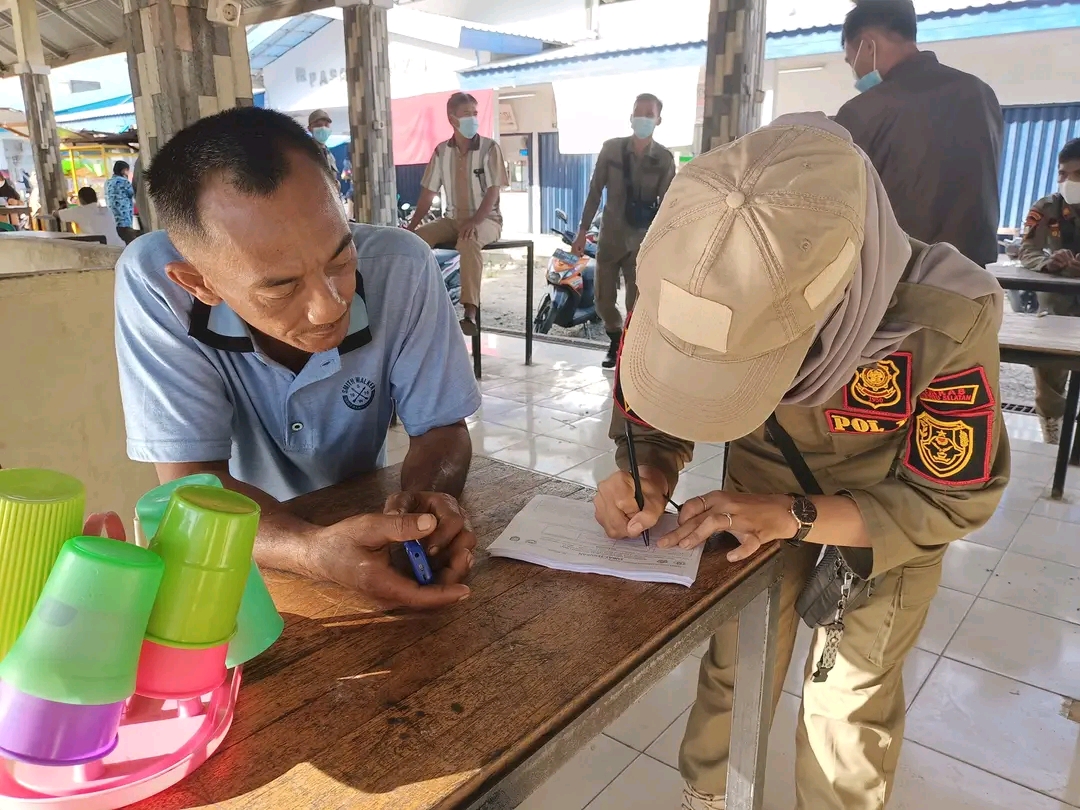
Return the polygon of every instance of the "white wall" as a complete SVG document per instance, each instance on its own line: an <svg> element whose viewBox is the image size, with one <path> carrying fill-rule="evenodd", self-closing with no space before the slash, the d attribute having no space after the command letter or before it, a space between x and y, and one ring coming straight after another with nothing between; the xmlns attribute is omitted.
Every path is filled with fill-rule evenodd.
<svg viewBox="0 0 1080 810"><path fill-rule="evenodd" d="M407 5L412 9L505 28L518 33L549 37L562 37L569 41L573 41L584 36L586 23L585 0L420 0Z"/></svg>
<svg viewBox="0 0 1080 810"><path fill-rule="evenodd" d="M1080 96L1080 28L934 43L925 48L934 51L943 63L977 76L992 86L1003 106L1079 102ZM774 115L814 109L833 115L854 93L852 70L845 64L843 53L776 60L776 76L766 75L766 88L774 90ZM809 72L783 72L794 69L821 66L820 70Z"/></svg>
<svg viewBox="0 0 1080 810"><path fill-rule="evenodd" d="M501 90L500 104L509 104L513 110L516 124L512 131L523 133L556 131L557 121L554 95L551 84L544 84ZM502 99L508 96L519 96L519 98ZM510 131L503 127L502 131Z"/></svg>

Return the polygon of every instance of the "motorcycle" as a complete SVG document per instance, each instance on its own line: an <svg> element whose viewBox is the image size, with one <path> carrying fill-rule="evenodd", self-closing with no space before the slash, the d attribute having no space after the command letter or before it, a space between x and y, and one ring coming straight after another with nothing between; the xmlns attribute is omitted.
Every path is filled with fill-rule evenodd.
<svg viewBox="0 0 1080 810"><path fill-rule="evenodd" d="M579 258L564 250L556 250L549 261L546 279L552 290L541 300L534 321L534 331L539 334L548 334L554 325L564 328L571 328L584 325L587 336L589 325L601 321L595 307L594 292L595 288L596 256L598 233L594 233L596 222L587 235L584 255ZM564 243L569 246L573 244L576 234L567 227L562 229L553 229L552 233L561 236ZM565 226L569 225L566 213L560 209L556 211L556 218Z"/></svg>

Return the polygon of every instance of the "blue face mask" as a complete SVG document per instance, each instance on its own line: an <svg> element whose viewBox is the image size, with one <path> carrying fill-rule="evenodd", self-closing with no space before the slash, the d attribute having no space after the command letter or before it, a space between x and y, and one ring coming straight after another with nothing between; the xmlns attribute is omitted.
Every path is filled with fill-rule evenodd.
<svg viewBox="0 0 1080 810"><path fill-rule="evenodd" d="M479 132L479 122L477 116L466 116L458 119L457 129L463 137L470 139L474 138Z"/></svg>
<svg viewBox="0 0 1080 810"><path fill-rule="evenodd" d="M631 118L632 130L636 137L642 139L647 139L651 137L655 130L657 122L653 119L648 117L635 117Z"/></svg>
<svg viewBox="0 0 1080 810"><path fill-rule="evenodd" d="M864 42L860 42L859 48L852 64L856 77L855 87L859 93L864 93L877 86L883 82L883 78L876 65L876 48L874 55L874 65L872 71L859 78L855 70L855 66L861 53Z"/></svg>
<svg viewBox="0 0 1080 810"><path fill-rule="evenodd" d="M329 139L332 133L332 129L328 127L316 127L312 129L312 135L315 140L324 145Z"/></svg>

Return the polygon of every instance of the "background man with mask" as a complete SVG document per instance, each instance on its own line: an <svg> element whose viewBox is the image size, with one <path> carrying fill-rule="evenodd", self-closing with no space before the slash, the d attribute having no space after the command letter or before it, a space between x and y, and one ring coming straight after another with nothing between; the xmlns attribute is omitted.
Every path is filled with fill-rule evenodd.
<svg viewBox="0 0 1080 810"><path fill-rule="evenodd" d="M633 308L636 297L636 265L638 249L675 175L674 155L653 139L654 130L661 123L662 101L652 94L642 94L636 99L631 120L633 136L611 139L604 144L598 157L573 250L579 257L584 251L587 232L597 214L605 188L607 196L599 238L595 287L596 308L604 323L610 342L608 353L602 364L604 368L614 368L623 326L623 316L617 305L617 290L620 273L625 284L625 305L628 312Z"/></svg>
<svg viewBox="0 0 1080 810"><path fill-rule="evenodd" d="M332 134L332 119L325 110L316 109L309 116L308 130L318 145L319 149L331 172L336 178L338 174L336 159L326 145Z"/></svg>
<svg viewBox="0 0 1080 810"><path fill-rule="evenodd" d="M461 262L461 300L465 314L460 323L463 333L470 336L476 334L483 266L482 248L498 240L501 234L502 219L499 207L501 188L509 184L501 147L494 140L480 136L477 103L473 96L458 92L447 101L447 116L454 130L453 138L436 147L422 180L422 188L415 212L408 226L431 246L455 241ZM445 216L437 221L420 226L440 188L444 189Z"/></svg>
<svg viewBox="0 0 1080 810"><path fill-rule="evenodd" d="M852 67L860 94L842 107L834 119L850 132L855 143L868 153L883 182L901 227L910 235L927 243L948 242L977 264L985 266L998 260L997 230L999 221L999 171L1004 129L1002 113L994 91L978 78L939 63L933 52L919 50L916 44L917 20L912 0L860 0L846 17L841 38L848 64Z"/></svg>
<svg viewBox="0 0 1080 810"><path fill-rule="evenodd" d="M1059 191L1040 200L1033 206L1026 220L1024 236L1019 258L1026 268L1040 272L1080 278L1080 138L1066 143L1059 156ZM1041 421L1045 442L1057 445L1060 441L1060 431L1065 409L1065 395L1069 372L1051 368L1036 367L1034 371L1036 387L1036 409ZM1055 293L1039 293L1041 307L1056 315L1080 316L1080 296Z"/></svg>

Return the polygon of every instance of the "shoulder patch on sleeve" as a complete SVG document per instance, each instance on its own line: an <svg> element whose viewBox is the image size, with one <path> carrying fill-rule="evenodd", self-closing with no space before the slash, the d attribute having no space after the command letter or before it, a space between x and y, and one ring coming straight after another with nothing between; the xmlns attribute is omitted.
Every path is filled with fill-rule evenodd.
<svg viewBox="0 0 1080 810"><path fill-rule="evenodd" d="M939 415L922 409L914 416L914 423L908 435L908 444L903 464L908 470L925 479L938 484L959 487L983 484L990 480L991 468L992 433L995 416L993 410L982 413Z"/></svg>
<svg viewBox="0 0 1080 810"><path fill-rule="evenodd" d="M926 410L938 413L957 413L979 411L992 407L996 404L993 392L982 367L978 366L960 372L936 377L919 396L920 401Z"/></svg>

